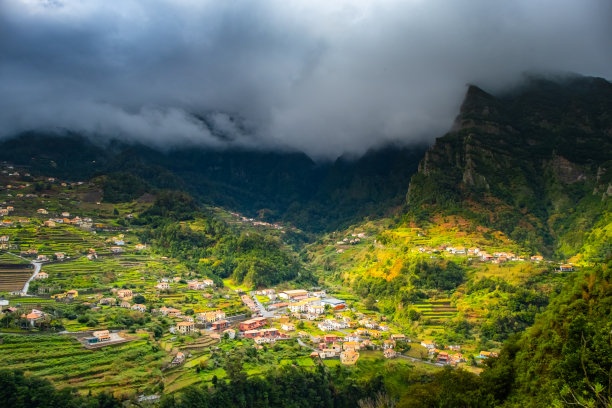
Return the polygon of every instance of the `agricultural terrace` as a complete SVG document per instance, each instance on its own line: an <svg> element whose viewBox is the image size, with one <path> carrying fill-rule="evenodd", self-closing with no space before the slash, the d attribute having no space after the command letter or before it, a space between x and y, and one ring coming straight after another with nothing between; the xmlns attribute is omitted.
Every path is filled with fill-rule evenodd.
<svg viewBox="0 0 612 408"><path fill-rule="evenodd" d="M161 368L170 358L166 353L150 343L147 334L137 335L130 335L133 341L118 345L105 347L94 351L85 349L77 339L66 335L18 335L0 334L0 358L4 365L47 378L60 387L72 387L82 393L106 391L119 395L127 396L153 391L162 378Z"/></svg>
<svg viewBox="0 0 612 408"><path fill-rule="evenodd" d="M87 252L89 248L93 248L100 252L111 252L106 249L106 244L102 238L95 235L90 232L75 226L69 225L58 224L54 227L45 227L37 225L30 224L17 228L6 228L2 230L2 234L10 237L10 243L17 246L16 251L26 251L32 249L36 249L39 255L46 255L51 258L56 253L61 252L68 256L76 256Z"/></svg>
<svg viewBox="0 0 612 408"><path fill-rule="evenodd" d="M8 263L4 263L0 261L0 292L9 292L21 290L24 286L28 279L32 276L33 272L32 266L28 264Z"/></svg>

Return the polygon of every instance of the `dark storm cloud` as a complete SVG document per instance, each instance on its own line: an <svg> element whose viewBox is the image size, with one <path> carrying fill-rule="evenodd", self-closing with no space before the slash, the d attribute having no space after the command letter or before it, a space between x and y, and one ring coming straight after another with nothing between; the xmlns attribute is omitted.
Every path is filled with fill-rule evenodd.
<svg viewBox="0 0 612 408"><path fill-rule="evenodd" d="M588 75L612 77L612 37L609 23L612 13L609 0L526 0L495 2L489 0L337 1L155 0L110 2L106 0L4 0L0 4L0 137L29 129L71 129L99 138L119 137L164 146L190 143L212 146L240 146L302 150L315 157L334 157L343 153L358 154L375 145L391 141L409 142L442 135L450 126L469 82L496 89L518 82L523 72L570 71Z"/></svg>

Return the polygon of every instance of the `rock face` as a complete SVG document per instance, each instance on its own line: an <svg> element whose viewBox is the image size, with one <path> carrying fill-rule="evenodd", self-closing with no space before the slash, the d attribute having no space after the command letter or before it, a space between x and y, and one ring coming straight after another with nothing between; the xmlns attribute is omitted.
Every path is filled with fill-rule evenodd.
<svg viewBox="0 0 612 408"><path fill-rule="evenodd" d="M553 154L553 157L550 163L550 167L553 169L554 173L558 180L566 184L572 184L578 182L587 180L587 176L586 172L577 165L564 158L564 157Z"/></svg>
<svg viewBox="0 0 612 408"><path fill-rule="evenodd" d="M475 86L469 86L460 112L450 132L438 139L427 152L410 184L407 200L412 209L471 210L476 217L485 213L493 225L516 237L525 236L531 230L545 237L534 245L552 251L568 223L564 221L577 205L594 194L606 201L612 176L612 84L599 78L573 77L553 80L532 77L520 87L504 94L494 96ZM587 223L596 222L594 216Z"/></svg>

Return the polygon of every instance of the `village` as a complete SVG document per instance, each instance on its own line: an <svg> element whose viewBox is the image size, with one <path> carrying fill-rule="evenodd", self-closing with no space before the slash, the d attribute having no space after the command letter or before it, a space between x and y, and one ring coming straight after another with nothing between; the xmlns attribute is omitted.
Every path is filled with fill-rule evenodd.
<svg viewBox="0 0 612 408"><path fill-rule="evenodd" d="M5 166L2 174L14 181L2 187L0 245L2 263L21 262L20 279L10 278L17 286L0 287L0 318L17 332L46 332L57 330L75 337L84 349L97 350L110 346L117 347L135 340L134 333L149 337L163 345L168 357L165 369L176 369L202 361L203 353L214 353L215 345L233 343L262 351L275 349L278 344L294 344L301 350L296 356L306 355L314 362L355 366L363 354L386 360L397 360L428 366L476 367L488 358L497 356L496 352L477 349L475 344L437 344L434 340L406 334L404 328L388 320L383 314L365 309L342 293L323 287L293 288L285 284L264 289L235 286L231 280L215 281L210 276L188 269L171 259L157 254L131 230L116 220L131 220L137 208L118 208L103 204L95 197L87 203L74 202L74 190L86 196L92 187L86 182L67 182L51 178L34 179L28 174ZM441 245L437 247L415 246L412 251L433 256L468 257L483 262L547 262L539 254L527 256L472 247ZM340 254L352 247L377 241L365 233L357 231L336 242L336 253ZM231 212L242 223L257 227L263 226L284 232L283 225L259 222ZM59 190L65 206L57 198L35 192L34 186L43 183ZM128 320L138 329L122 329L115 323ZM562 264L559 270L572 271L573 265ZM21 181L22 173L30 182Z"/></svg>

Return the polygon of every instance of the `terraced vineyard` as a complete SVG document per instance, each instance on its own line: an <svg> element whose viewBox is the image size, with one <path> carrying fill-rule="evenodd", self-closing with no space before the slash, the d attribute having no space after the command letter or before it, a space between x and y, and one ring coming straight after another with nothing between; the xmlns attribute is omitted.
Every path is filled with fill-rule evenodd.
<svg viewBox="0 0 612 408"><path fill-rule="evenodd" d="M169 358L164 351L155 351L145 338L137 338L131 342L113 346L108 346L94 351L83 348L79 342L71 336L31 335L15 335L1 334L0 359L4 365L23 370L50 380L60 387L72 386L82 393L105 391L120 395L127 396L151 390L152 386L161 380L161 367Z"/></svg>
<svg viewBox="0 0 612 408"><path fill-rule="evenodd" d="M21 290L24 286L28 279L32 276L33 272L32 266L28 264L4 263L0 263L0 291L8 291L6 292Z"/></svg>

